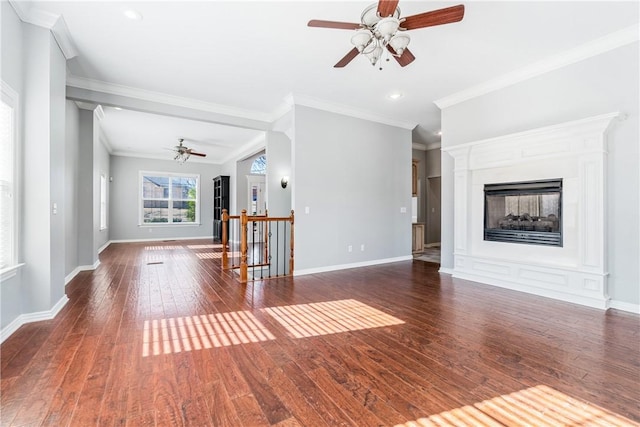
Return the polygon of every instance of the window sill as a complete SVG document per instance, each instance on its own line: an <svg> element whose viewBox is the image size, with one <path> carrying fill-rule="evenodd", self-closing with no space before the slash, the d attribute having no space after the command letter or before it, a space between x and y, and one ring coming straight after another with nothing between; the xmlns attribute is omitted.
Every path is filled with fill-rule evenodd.
<svg viewBox="0 0 640 427"><path fill-rule="evenodd" d="M5 281L15 276L16 276L17 272L26 264L22 263L0 270L0 281Z"/></svg>

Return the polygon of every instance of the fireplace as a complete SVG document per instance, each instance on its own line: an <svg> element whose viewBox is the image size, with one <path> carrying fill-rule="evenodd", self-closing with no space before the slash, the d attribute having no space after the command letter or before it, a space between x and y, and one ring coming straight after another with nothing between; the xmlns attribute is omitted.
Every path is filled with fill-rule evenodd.
<svg viewBox="0 0 640 427"><path fill-rule="evenodd" d="M484 184L484 240L515 243L554 246L562 246L562 179L491 184Z"/></svg>

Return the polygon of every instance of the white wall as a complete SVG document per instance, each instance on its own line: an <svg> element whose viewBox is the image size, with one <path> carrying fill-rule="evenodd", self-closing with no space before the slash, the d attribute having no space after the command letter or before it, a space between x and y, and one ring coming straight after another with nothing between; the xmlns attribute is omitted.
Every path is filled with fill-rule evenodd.
<svg viewBox="0 0 640 427"><path fill-rule="evenodd" d="M617 111L624 113L629 117L623 122L616 123L610 131L608 160L607 189L609 199L607 227L608 231L609 293L613 301L634 305L640 304L640 277L638 266L640 255L640 231L638 219L640 215L640 174L638 166L640 138L639 125L639 109L640 77L638 46L637 42L500 90L444 109L442 113L443 148L468 142ZM442 267L452 268L453 224L444 218L452 218L453 202L453 166L449 155L443 154L442 162L443 178L442 198L443 202Z"/></svg>
<svg viewBox="0 0 640 427"><path fill-rule="evenodd" d="M295 238L296 271L315 269L330 269L339 265L365 263L411 256L411 131L302 106L296 105L292 160L293 171L292 176L294 208L296 213ZM351 244L354 252L349 253L347 248ZM406 208L406 213L400 213L401 206ZM310 208L309 214L305 214L305 206ZM365 251L360 250L361 243L365 245Z"/></svg>
<svg viewBox="0 0 640 427"><path fill-rule="evenodd" d="M188 161L182 165L172 160L159 160L117 156L111 156L110 167L113 180L109 186L110 197L109 202L109 237L111 241L181 238L191 238L212 237L213 229L213 178L221 174L221 166L217 165L193 162ZM143 227L139 226L139 171L146 171L200 174L200 225L186 225Z"/></svg>

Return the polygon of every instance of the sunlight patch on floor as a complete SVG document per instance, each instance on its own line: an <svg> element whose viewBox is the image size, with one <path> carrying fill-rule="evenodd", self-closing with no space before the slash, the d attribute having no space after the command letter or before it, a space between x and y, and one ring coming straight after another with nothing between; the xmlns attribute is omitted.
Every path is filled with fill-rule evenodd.
<svg viewBox="0 0 640 427"><path fill-rule="evenodd" d="M294 338L302 338L351 331L402 324L405 322L353 299L265 308L261 310L273 316Z"/></svg>
<svg viewBox="0 0 640 427"><path fill-rule="evenodd" d="M543 384L533 387L434 415L394 426L396 427L437 427L472 426L485 427L518 426L595 426L637 427L640 425L619 415L581 400L575 399Z"/></svg>
<svg viewBox="0 0 640 427"><path fill-rule="evenodd" d="M253 314L247 311L221 313L183 317L148 320L144 321L142 357L146 357L154 355L167 354L249 343L271 340L276 339Z"/></svg>
<svg viewBox="0 0 640 427"><path fill-rule="evenodd" d="M159 245L155 246L145 246L145 250L151 251L170 250L181 249L184 247L181 245Z"/></svg>
<svg viewBox="0 0 640 427"><path fill-rule="evenodd" d="M187 245L186 247L189 249L211 249L220 248L223 246L220 244L201 244L197 245Z"/></svg>
<svg viewBox="0 0 640 427"><path fill-rule="evenodd" d="M200 259L219 259L223 256L221 252L202 252L200 253L195 253L196 257Z"/></svg>

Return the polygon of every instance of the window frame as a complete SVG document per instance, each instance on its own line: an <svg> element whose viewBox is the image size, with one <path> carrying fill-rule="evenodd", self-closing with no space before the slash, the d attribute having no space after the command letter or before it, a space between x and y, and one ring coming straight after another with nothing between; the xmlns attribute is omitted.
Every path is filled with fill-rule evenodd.
<svg viewBox="0 0 640 427"><path fill-rule="evenodd" d="M0 268L0 281L4 281L16 275L19 268L25 264L19 262L19 241L21 196L20 165L19 161L21 154L19 140L20 142L20 128L21 120L20 99L19 94L8 85L4 80L0 80L0 99L13 110L12 113L11 146L12 168L10 188L12 196L12 204L11 211L12 217L10 251L10 260L4 268Z"/></svg>
<svg viewBox="0 0 640 427"><path fill-rule="evenodd" d="M200 174L190 173L163 172L155 171L141 171L139 173L139 182L138 187L139 191L138 204L139 209L138 220L139 227L160 227L201 226L200 203L201 197ZM163 177L169 178L169 188L171 188L171 182L173 178L193 178L196 180L195 215L195 222L173 222L172 208L173 210L172 202L176 200L187 200L185 199L174 199L171 191L168 192L168 198L144 198L143 195L144 176ZM168 222L144 222L144 200L166 200L168 203Z"/></svg>

